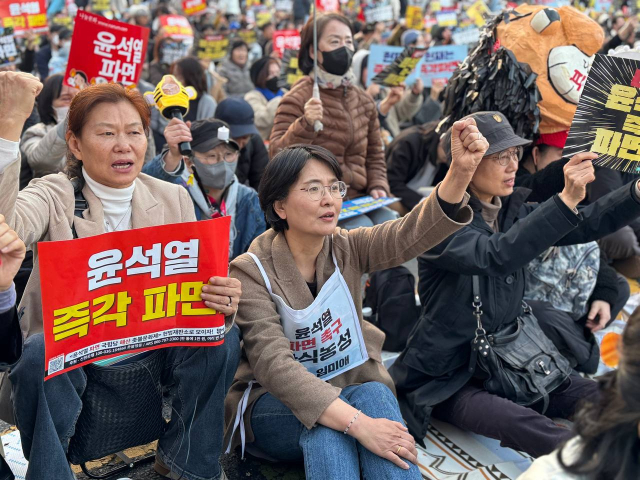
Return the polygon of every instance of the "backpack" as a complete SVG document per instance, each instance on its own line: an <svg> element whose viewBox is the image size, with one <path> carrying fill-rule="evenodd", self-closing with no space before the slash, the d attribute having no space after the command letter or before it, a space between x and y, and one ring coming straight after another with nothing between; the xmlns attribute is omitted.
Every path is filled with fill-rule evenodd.
<svg viewBox="0 0 640 480"><path fill-rule="evenodd" d="M549 302L554 308L569 313L576 321L587 313L587 303L595 287L600 265L600 249L596 242L589 243L550 248L531 262L525 269L525 300L536 300Z"/></svg>
<svg viewBox="0 0 640 480"><path fill-rule="evenodd" d="M365 299L362 306L372 308L372 315L367 319L387 334L382 348L387 351L396 352L402 351L405 347L410 333L419 320L420 312L420 307L416 305L415 292L415 277L404 265L372 273L365 288Z"/></svg>

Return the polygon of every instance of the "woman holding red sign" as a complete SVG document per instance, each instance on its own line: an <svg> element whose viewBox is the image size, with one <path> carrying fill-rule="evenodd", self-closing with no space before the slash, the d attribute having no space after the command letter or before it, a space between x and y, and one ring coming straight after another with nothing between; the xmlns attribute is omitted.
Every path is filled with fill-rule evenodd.
<svg viewBox="0 0 640 480"><path fill-rule="evenodd" d="M338 160L326 148L302 144L284 149L267 165L260 185L259 198L272 229L255 239L247 253L233 260L229 274L241 280L244 289L237 320L243 334L244 350L241 363L226 401L226 449L247 443L252 452L280 461L305 461L306 479L421 479L414 441L403 424L392 381L380 358L384 334L376 327L362 319L362 274L399 265L421 253L429 245L436 245L468 223L470 216L465 190L488 145L473 121L456 122L452 144L453 166L435 192L404 218L373 227L350 230L336 228L347 187Z"/></svg>
<svg viewBox="0 0 640 480"><path fill-rule="evenodd" d="M152 226L195 221L193 205L185 189L140 174L147 145L146 135L149 127L149 109L141 94L113 84L91 86L78 93L70 105L67 134L68 162L66 174L47 175L18 192L20 158L18 144L23 123L32 111L34 100L43 86L36 78L25 73L1 72L0 77L0 175L0 212L22 240L34 250L34 269L20 306L22 329L26 336L22 358L11 370L8 382L2 382L3 418L12 422L9 396L11 392L16 423L19 427L24 452L29 464L27 477L37 479L71 480L75 478L68 464L66 453L83 406L83 393L89 384L84 366L44 381L44 344L37 242L89 237L103 233ZM159 440L155 469L168 478L193 480L225 478L217 458L222 446L223 401L238 363L239 345L237 328L229 328L222 346L193 348L179 347L163 349L163 373L160 382L172 391L174 415ZM239 280L213 276L201 295L205 305L229 316L236 312L241 291ZM144 358L145 353L119 362L118 367L128 371ZM187 434L183 426L187 421L190 426Z"/></svg>

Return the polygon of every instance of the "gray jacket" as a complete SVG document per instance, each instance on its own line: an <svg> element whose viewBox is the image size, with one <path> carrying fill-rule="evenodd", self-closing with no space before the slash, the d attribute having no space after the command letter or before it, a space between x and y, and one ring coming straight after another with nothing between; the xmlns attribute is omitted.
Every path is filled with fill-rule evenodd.
<svg viewBox="0 0 640 480"><path fill-rule="evenodd" d="M250 78L249 63L247 63L244 68L240 67L227 58L222 62L217 70L217 73L228 80L224 87L228 96L243 96L255 88Z"/></svg>
<svg viewBox="0 0 640 480"><path fill-rule="evenodd" d="M61 172L65 166L66 158L67 145L64 137L66 129L66 122L56 125L46 125L43 123L39 123L27 129L23 135L20 144L21 153L26 157L27 162L32 169L34 178L39 178L49 174Z"/></svg>

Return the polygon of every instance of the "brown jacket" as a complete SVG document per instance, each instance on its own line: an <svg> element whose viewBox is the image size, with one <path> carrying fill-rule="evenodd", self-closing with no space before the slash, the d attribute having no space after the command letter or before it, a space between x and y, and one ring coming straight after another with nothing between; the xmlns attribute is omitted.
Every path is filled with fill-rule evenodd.
<svg viewBox="0 0 640 480"><path fill-rule="evenodd" d="M349 385L375 381L382 382L395 392L393 382L381 362L381 350L385 335L369 322L361 320L362 295L361 280L363 273L385 269L402 264L436 245L469 222L473 215L469 207L461 209L455 221L447 217L440 207L435 194L431 196L403 218L372 227L353 230L336 229L333 235L333 246L338 265L352 295L362 327L364 340L370 359L360 366L327 381L317 378L293 357L288 340L284 334L277 311L254 260L247 253L237 257L230 265L230 276L241 280L243 292L236 320L242 331L244 344L241 361L233 383L225 401L225 446L229 441L239 402L249 382L255 379L244 418L248 444L254 440L250 421L252 407L260 396L268 392L284 403L307 428L312 428L325 409L340 395L341 389ZM285 300L290 307L299 310L308 307L314 299L293 258L283 234L269 230L253 241L249 251L259 258L270 280L273 292ZM331 256L331 237L327 237L316 262L316 278L319 290L333 273L335 268ZM236 431L234 446L238 446L240 437Z"/></svg>
<svg viewBox="0 0 640 480"><path fill-rule="evenodd" d="M43 332L43 327L37 242L44 241L69 240L73 238L71 227L73 221L79 238L83 238L105 233L102 204L86 184L82 191L90 207L83 212L83 218L74 217L75 198L72 184L65 174L53 174L33 181L23 190L18 193L20 161L19 157L0 174L0 213L5 216L7 222L34 253L34 266L19 307L25 309L20 321L24 337ZM132 227L138 228L191 221L196 221L193 204L187 191L180 186L171 184L140 173L137 179L132 201ZM0 418L12 421L9 399L9 381L3 381L0 393Z"/></svg>
<svg viewBox="0 0 640 480"><path fill-rule="evenodd" d="M318 145L326 148L338 158L343 174L343 181L350 186L347 196L354 197L369 193L373 188L381 188L389 193L384 155L377 109L373 99L362 90L357 87L330 89L320 89L320 96L323 103L323 130L317 133L304 119L304 105L312 96L313 80L307 75L298 81L282 99L277 110L271 135L269 148L271 157L287 146L300 143Z"/></svg>

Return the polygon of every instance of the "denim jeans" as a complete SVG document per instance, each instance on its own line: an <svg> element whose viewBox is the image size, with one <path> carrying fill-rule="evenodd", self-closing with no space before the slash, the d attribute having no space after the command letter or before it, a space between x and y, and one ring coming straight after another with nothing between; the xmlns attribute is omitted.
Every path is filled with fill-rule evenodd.
<svg viewBox="0 0 640 480"><path fill-rule="evenodd" d="M254 405L251 417L251 425L255 440L253 445L277 461L304 461L307 480L323 480L330 479L377 480L422 479L418 467L407 461L411 468L407 470L402 469L391 462L372 453L350 436L324 426L319 425L309 430L302 424L284 404L270 394L265 394ZM403 423L397 401L390 389L377 381L359 385L346 387L342 391L340 398L372 418L385 418Z"/></svg>
<svg viewBox="0 0 640 480"><path fill-rule="evenodd" d="M399 218L398 213L386 207L382 207L365 214L339 221L338 226L347 230L350 230L361 227L370 227L392 220Z"/></svg>
<svg viewBox="0 0 640 480"><path fill-rule="evenodd" d="M222 450L224 419L224 399L233 379L240 357L239 329L235 325L227 334L223 345L215 347L167 347L162 378L163 387L169 387L174 412L158 444L157 456L174 471L183 474L184 480L218 480L222 472L218 461ZM20 431L24 455L29 461L26 480L71 480L75 478L69 466L66 453L82 408L82 395L87 384L87 377L81 367L44 382L44 343L43 334L31 336L26 340L22 357L9 376L12 386L12 397L17 425Z"/></svg>

